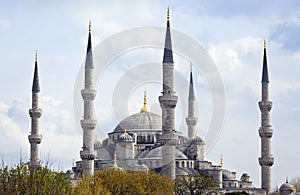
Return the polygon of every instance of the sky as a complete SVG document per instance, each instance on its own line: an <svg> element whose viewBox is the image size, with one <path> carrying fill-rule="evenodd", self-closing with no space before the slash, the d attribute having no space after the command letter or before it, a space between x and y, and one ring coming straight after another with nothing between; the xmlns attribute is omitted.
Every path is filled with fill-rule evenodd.
<svg viewBox="0 0 300 195"><path fill-rule="evenodd" d="M260 112L258 106L261 91L260 87L263 51L263 40L267 39L267 50L270 80L270 98L273 103L271 114L271 122L274 133L272 139L272 153L275 159L272 184L274 188L284 182L286 177L292 178L300 176L300 168L297 163L300 159L298 151L299 146L300 84L298 77L300 70L300 19L300 2L295 0L281 1L272 0L260 1L256 0L200 1L79 1L16 1L2 2L0 9L0 69L0 84L2 91L0 95L0 152L5 163L9 165L19 162L20 158L26 162L29 158L29 148L28 135L30 131L30 118L28 114L31 105L31 90L35 53L37 49L41 89L41 106L43 113L41 120L41 131L43 138L41 145L41 160L52 164L53 169L66 170L71 167L72 159L80 160L79 152L82 145L82 131L79 125L82 103L79 97L82 86L82 66L85 58L88 30L88 21L92 20L92 39L96 69L103 66L95 78L97 94L95 101L95 112L98 123L95 132L98 140L103 140L125 116L139 112L143 104L143 90L147 91L148 106L152 112L161 114L158 98L161 91L161 65L166 19L166 8L170 6L175 68L175 90L179 97L176 113L176 129L186 135L185 119L190 60L195 64L193 70L198 109L198 133L204 140L210 131L214 131L213 138L206 156L207 160L219 165L219 158L222 153L225 169L237 172L237 179L246 171L256 187L260 187L260 168L257 160L260 155L260 139L258 135L258 129L260 125ZM202 48L200 56L190 54L198 44ZM220 124L220 128L210 128L216 121ZM206 72L206 68L213 68L214 72ZM219 88L214 89L216 80ZM107 64L99 65L105 59Z"/></svg>

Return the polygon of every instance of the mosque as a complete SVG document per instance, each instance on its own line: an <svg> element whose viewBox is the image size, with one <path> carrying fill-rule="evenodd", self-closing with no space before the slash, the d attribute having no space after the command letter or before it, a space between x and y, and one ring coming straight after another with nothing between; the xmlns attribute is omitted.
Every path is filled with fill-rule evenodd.
<svg viewBox="0 0 300 195"><path fill-rule="evenodd" d="M80 153L81 161L77 161L75 165L67 173L71 179L77 178L83 175L93 175L94 171L103 168L114 167L112 168L136 171L141 170L153 170L162 174L166 174L173 179L180 175L184 175L198 171L205 175L213 177L223 192L240 192L244 191L250 194L267 194L271 192L271 167L274 163L274 159L271 155L271 140L273 132L270 123L270 111L273 103L269 100L269 79L266 49L266 42L264 42L264 52L262 74L262 97L259 103L259 107L261 111L261 126L258 131L261 141L261 156L258 160L261 167L261 188L257 188L253 187L250 177L247 173L243 173L241 177L237 179L236 172L225 169L222 164L222 157L219 164L215 164L207 160L205 156L205 142L198 136L196 127L198 120L196 113L196 102L192 68L190 72L188 95L188 115L186 118L188 137L184 136L180 131L175 128L175 109L178 98L173 87L174 79L173 75L174 67L169 13L168 9L164 52L162 65L163 69L163 76L162 95L158 97L162 112L161 116L151 112L147 107L147 102L146 91L144 94L144 104L140 111L123 119L120 123L116 125L112 132L108 133L108 137L101 142L94 139L94 130L97 123L94 114L94 100L97 93L94 86L94 69L91 36L91 25L89 25L89 30L88 41L85 65L85 79L84 88L81 92L84 103L84 114L81 123L83 131L83 145ZM28 137L31 146L30 155L30 164L36 166L40 165L40 150L39 145L43 139L39 129L39 119L43 113L39 105L39 92L40 92L37 60L36 58L32 91L32 107L29 111L32 123L31 128L31 133ZM287 182L280 187L280 194L293 194L295 191L292 185Z"/></svg>

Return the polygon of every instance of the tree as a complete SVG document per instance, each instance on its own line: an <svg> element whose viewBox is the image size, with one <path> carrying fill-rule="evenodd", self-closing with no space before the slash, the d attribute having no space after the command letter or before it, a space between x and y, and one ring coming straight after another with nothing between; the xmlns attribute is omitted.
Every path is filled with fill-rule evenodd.
<svg viewBox="0 0 300 195"><path fill-rule="evenodd" d="M27 165L29 164L21 163L10 169L7 166L1 169L0 170L0 194L40 194L38 195L51 194L55 195L62 194L72 194L72 189L69 181L65 179L65 174L61 172L56 172L52 171L47 167L34 167Z"/></svg>
<svg viewBox="0 0 300 195"><path fill-rule="evenodd" d="M217 182L211 177L201 175L198 171L197 173L193 174L184 175L180 176L175 179L175 193L179 195L184 195L188 194L192 195L197 194L218 194L219 190Z"/></svg>
<svg viewBox="0 0 300 195"><path fill-rule="evenodd" d="M111 194L116 195L130 195L157 194L173 194L173 189L174 187L173 182L170 178L165 175L161 175L157 173L150 171L147 172L143 171L134 172L117 170L115 169L100 169L94 173L94 176L84 178L79 182L75 191L78 194L100 194L107 195Z"/></svg>

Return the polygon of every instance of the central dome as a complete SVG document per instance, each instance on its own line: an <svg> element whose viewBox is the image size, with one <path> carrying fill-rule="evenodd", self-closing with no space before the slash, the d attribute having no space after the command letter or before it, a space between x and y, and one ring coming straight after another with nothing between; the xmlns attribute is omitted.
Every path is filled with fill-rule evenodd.
<svg viewBox="0 0 300 195"><path fill-rule="evenodd" d="M141 112L129 116L122 120L116 127L113 132L116 133L123 133L125 128L128 133L140 132L150 132L161 131L162 127L161 116L150 112Z"/></svg>

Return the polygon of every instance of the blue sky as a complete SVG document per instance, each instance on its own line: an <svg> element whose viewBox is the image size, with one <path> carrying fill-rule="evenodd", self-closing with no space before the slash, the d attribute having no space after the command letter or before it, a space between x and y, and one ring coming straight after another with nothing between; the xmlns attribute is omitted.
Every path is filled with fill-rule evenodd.
<svg viewBox="0 0 300 195"><path fill-rule="evenodd" d="M273 186L279 185L288 177L292 178L300 175L298 147L300 107L298 103L300 96L299 66L300 62L300 19L300 1L239 1L235 0L223 1L195 1L186 2L176 1L93 1L52 1L47 3L39 1L10 1L2 4L0 10L0 54L1 62L0 80L2 92L0 96L0 146L4 160L10 164L18 161L20 148L23 152L23 158L27 160L29 155L29 144L27 139L30 129L30 119L28 113L30 107L31 89L35 51L38 50L41 86L41 106L44 112L41 127L43 136L42 147L42 160L47 161L48 157L58 167L64 170L70 168L72 159L79 160L79 151L81 147L81 130L77 128L73 110L73 95L78 73L85 57L88 20L92 21L93 46L95 47L117 33L133 28L150 26L165 27L166 7L171 6L171 27L176 30L185 34L201 44L210 55L219 70L225 89L225 118L222 130L217 142L207 155L208 160L218 164L220 154L224 155L224 167L237 173L238 178L244 172L248 172L256 187L260 187L260 169L257 159L260 155L260 140L258 136L258 129L260 125L260 114L257 102L260 98L260 87L263 43L263 39L267 39L271 92L270 96L273 103L271 120L274 130L272 142L272 152L275 158L273 169ZM112 131L125 111L131 114L139 111L142 105L143 91L148 90L149 106L153 112L160 113L157 98L161 90L159 82L148 82L137 84L128 97L118 96L119 92L114 91L124 75L131 73L138 64L161 63L162 51L158 48L146 48L126 52L111 62L103 74L98 77L96 107L98 126L96 130L97 138L102 140L105 133ZM200 68L194 71L199 117L198 132L203 138L210 123L212 104L210 90ZM175 55L175 68L178 73L177 81L185 77L188 81L189 62L180 55ZM176 115L178 119L184 118L184 96L181 96ZM188 85L178 81L175 85L178 91L184 91ZM112 110L117 102L126 101L123 110ZM182 133L186 133L181 119L176 125Z"/></svg>

